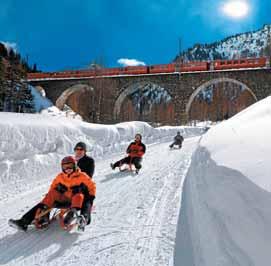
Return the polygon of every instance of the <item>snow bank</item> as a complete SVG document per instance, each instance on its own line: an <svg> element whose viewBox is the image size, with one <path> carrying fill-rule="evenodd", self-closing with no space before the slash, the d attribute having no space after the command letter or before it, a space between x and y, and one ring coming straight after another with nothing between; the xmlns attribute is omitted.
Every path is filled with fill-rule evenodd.
<svg viewBox="0 0 271 266"><path fill-rule="evenodd" d="M53 116L64 117L72 119L83 120L81 116L72 110L68 105L64 105L64 106L63 110L61 110L55 106L51 106L45 109L41 110L41 114L46 115Z"/></svg>
<svg viewBox="0 0 271 266"><path fill-rule="evenodd" d="M41 110L46 109L54 105L52 103L49 99L46 98L44 93L43 91L39 92L35 87L31 86L29 86L33 99L34 105L36 112L40 112Z"/></svg>
<svg viewBox="0 0 271 266"><path fill-rule="evenodd" d="M133 139L135 134L139 132L143 135L143 141L148 144L169 140L175 135L177 130L181 131L185 137L198 135L203 132L203 128L181 127L169 127L153 128L145 122L131 122L112 125L89 124L75 119L69 119L61 117L52 117L47 115L37 114L0 113L0 166L1 170L0 177L0 200L5 198L5 193L13 189L13 186L20 186L17 191L23 191L27 186L31 187L32 181L38 179L43 180L53 176L59 171L59 163L62 157L68 154L72 154L74 145L79 141L85 141L91 154L95 159L100 158L119 151L124 151L129 142Z"/></svg>
<svg viewBox="0 0 271 266"><path fill-rule="evenodd" d="M35 111L38 113L42 113L44 115L54 116L65 117L74 119L83 120L81 116L72 110L68 105L64 105L63 111L59 109L55 106L54 106L52 102L47 98L44 90L40 88L40 92L36 87L30 86L29 85L33 99Z"/></svg>
<svg viewBox="0 0 271 266"><path fill-rule="evenodd" d="M201 145L207 147L211 154L211 156L218 164L239 170L241 172L253 182L262 188L271 191L271 167L269 155L271 151L271 142L270 138L271 134L271 97L269 97L253 105L237 115L232 119L217 126L209 131L205 138L202 139Z"/></svg>
<svg viewBox="0 0 271 266"><path fill-rule="evenodd" d="M195 152L184 186L184 191L182 197L182 205L179 220L175 251L175 265L225 266L234 265L270 265L271 234L270 226L271 222L271 180L270 176L271 170L270 159L271 143L269 139L271 134L271 126L269 122L271 118L271 97L268 97L235 116L231 119L212 128L201 139L199 149Z"/></svg>

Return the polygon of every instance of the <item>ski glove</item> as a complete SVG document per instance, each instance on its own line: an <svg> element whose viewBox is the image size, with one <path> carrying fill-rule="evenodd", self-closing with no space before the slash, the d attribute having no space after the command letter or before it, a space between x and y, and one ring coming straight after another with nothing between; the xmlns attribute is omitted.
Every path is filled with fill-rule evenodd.
<svg viewBox="0 0 271 266"><path fill-rule="evenodd" d="M82 193L85 195L88 195L89 194L87 186L83 183L82 183L79 185L71 187L72 192L73 194Z"/></svg>
<svg viewBox="0 0 271 266"><path fill-rule="evenodd" d="M95 196L91 195L89 195L89 200L92 207L93 203L93 202L95 198Z"/></svg>
<svg viewBox="0 0 271 266"><path fill-rule="evenodd" d="M62 194L64 194L68 189L66 186L60 183L58 183L55 188L56 191Z"/></svg>

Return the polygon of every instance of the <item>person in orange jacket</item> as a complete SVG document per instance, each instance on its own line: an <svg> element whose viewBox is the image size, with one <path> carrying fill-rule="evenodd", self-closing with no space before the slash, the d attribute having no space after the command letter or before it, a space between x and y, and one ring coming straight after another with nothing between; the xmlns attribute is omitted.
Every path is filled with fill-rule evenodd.
<svg viewBox="0 0 271 266"><path fill-rule="evenodd" d="M67 156L62 159L61 163L62 169L62 173L58 174L52 183L48 192L41 202L36 205L25 214L18 220L9 219L9 224L21 230L26 231L28 227L39 213L54 208L70 208L64 219L64 224L68 225L72 218L77 214L74 213L80 211L80 213L85 219L87 224L89 224L91 219L90 212L96 193L96 183L77 167L75 159L71 156ZM40 218L40 227L47 226L49 222L49 210L48 213Z"/></svg>
<svg viewBox="0 0 271 266"><path fill-rule="evenodd" d="M136 169L136 173L138 173L142 166L141 165L142 158L146 151L146 147L142 142L142 138L141 134L136 134L135 137L135 141L131 143L130 144L127 149L126 152L128 155L128 156L114 163L115 164L111 163L110 165L113 170L117 167L119 167L124 164L134 164L134 165Z"/></svg>

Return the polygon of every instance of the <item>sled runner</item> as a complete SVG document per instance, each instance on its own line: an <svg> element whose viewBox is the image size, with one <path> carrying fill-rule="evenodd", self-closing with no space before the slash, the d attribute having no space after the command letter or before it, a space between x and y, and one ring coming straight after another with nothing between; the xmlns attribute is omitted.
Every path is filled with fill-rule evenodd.
<svg viewBox="0 0 271 266"><path fill-rule="evenodd" d="M84 231L86 225L86 221L84 217L84 216L78 214L77 211L73 211L72 209L66 208L57 209L55 208L50 208L52 209L48 209L36 214L35 218L32 223L38 230L47 229L51 223L57 220L59 221L59 224L62 229L70 233ZM14 220L10 219L7 223L12 227L17 229L22 230Z"/></svg>
<svg viewBox="0 0 271 266"><path fill-rule="evenodd" d="M135 168L136 167L132 164L123 164L119 166L119 171L122 172L128 172L126 171L131 172L137 174L139 173L139 170Z"/></svg>
<svg viewBox="0 0 271 266"><path fill-rule="evenodd" d="M172 145L169 146L170 150L179 149L181 149L183 147L177 144L175 145L176 144Z"/></svg>

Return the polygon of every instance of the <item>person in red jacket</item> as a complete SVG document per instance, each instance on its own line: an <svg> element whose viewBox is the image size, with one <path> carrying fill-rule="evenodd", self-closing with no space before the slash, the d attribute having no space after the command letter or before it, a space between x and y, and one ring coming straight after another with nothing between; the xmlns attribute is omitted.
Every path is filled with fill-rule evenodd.
<svg viewBox="0 0 271 266"><path fill-rule="evenodd" d="M136 134L135 137L135 141L131 143L130 144L127 149L126 152L128 155L128 156L114 163L115 164L111 163L110 165L113 170L117 167L119 167L124 164L128 164L129 165L133 164L134 165L136 169L136 173L138 173L142 166L141 165L142 158L146 151L146 147L142 142L142 138L141 134Z"/></svg>
<svg viewBox="0 0 271 266"><path fill-rule="evenodd" d="M68 225L70 221L80 213L82 219L88 224L90 223L90 210L95 198L96 190L96 184L87 174L83 172L77 167L75 159L71 156L68 156L63 158L61 162L62 172L56 176L52 183L48 192L41 202L36 205L25 214L18 220L9 219L9 224L14 227L20 230L26 231L29 225L35 220L37 227L42 228L49 225L49 212L51 208L66 208L70 209L64 218L64 224ZM47 213L38 219L36 217L43 212Z"/></svg>

